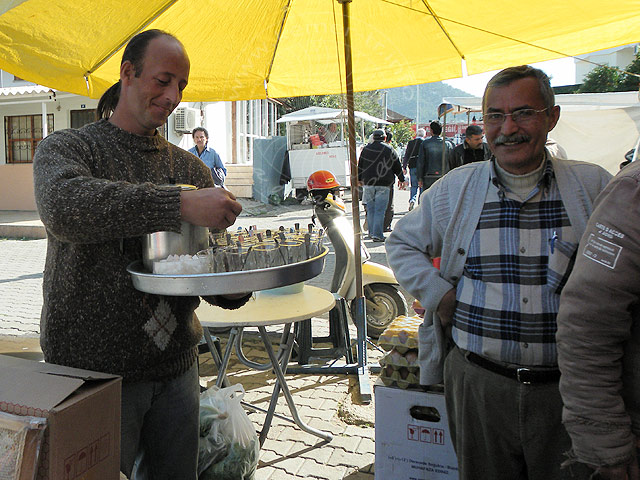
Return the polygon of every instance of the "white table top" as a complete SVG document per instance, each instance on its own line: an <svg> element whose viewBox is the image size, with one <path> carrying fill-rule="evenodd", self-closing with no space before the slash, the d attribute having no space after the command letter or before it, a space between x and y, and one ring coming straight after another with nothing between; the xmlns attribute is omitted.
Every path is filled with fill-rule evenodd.
<svg viewBox="0 0 640 480"><path fill-rule="evenodd" d="M317 287L305 285L301 293L279 295L262 292L256 292L253 298L248 301L245 305L234 311L211 305L203 300L195 312L203 327L262 326L290 323L307 319L327 312L333 308L335 301L333 294L327 290Z"/></svg>

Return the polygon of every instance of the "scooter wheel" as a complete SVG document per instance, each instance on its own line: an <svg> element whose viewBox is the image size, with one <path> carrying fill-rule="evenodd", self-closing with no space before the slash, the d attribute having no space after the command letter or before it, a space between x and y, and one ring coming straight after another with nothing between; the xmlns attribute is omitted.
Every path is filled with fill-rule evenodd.
<svg viewBox="0 0 640 480"><path fill-rule="evenodd" d="M394 285L384 284L371 284L364 286L364 293L366 302L367 330L367 335L372 338L378 338L392 321L399 316L406 315L408 310L406 300L401 292ZM352 320L355 315L355 306L353 301L350 305Z"/></svg>

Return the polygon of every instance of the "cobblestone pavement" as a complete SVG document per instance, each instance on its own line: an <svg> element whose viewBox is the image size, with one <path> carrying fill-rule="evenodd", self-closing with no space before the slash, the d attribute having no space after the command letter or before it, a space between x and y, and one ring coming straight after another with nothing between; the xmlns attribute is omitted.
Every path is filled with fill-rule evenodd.
<svg viewBox="0 0 640 480"><path fill-rule="evenodd" d="M303 479L373 479L374 449L374 403L364 404L359 399L357 377L344 375L288 375L287 381L301 418L311 426L334 433L334 438L330 443L306 433L285 420L275 417L261 453L256 480ZM0 352L9 352L30 358L38 357L39 320L42 303L42 279L46 250L46 240L22 240L0 239ZM306 226L311 220L312 206L298 205L269 206L242 199L244 210L236 224L243 227L255 225L259 228L289 227L296 223ZM245 400L266 410L275 378L270 371L261 372L249 369L235 359L234 354L228 370L231 383L242 383L246 393ZM249 330L245 336L244 350L248 358L258 361L266 361L266 355L255 334ZM201 386L208 387L215 383L215 366L209 354L200 355ZM307 283L329 289L335 258L330 254L327 258L323 273ZM366 243L372 256L371 261L387 264L383 244ZM408 193L396 191L396 220L406 212ZM314 319L314 335L326 332L326 318ZM264 418L264 413L251 412L249 416L258 429ZM282 396L275 411L283 415L290 413ZM369 349L370 360L375 361L380 355L376 349ZM275 342L279 334L276 329L272 332ZM405 291L409 306L412 299ZM224 347L225 336L220 335ZM375 375L371 375L371 382L375 382ZM350 204L346 210L350 215Z"/></svg>

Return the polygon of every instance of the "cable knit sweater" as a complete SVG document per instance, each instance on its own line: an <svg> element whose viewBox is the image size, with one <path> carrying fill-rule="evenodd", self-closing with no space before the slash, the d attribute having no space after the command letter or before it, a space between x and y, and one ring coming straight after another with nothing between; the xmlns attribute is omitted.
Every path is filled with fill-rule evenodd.
<svg viewBox="0 0 640 480"><path fill-rule="evenodd" d="M126 268L129 263L142 257L142 235L158 231L180 231L180 189L175 186L161 186L171 182L192 184L200 188L214 186L209 169L193 155L169 143L160 134L151 137L134 135L102 120L79 129L54 132L41 142L34 157L35 196L39 214L47 230L48 242L43 285L44 300L41 321L41 345L47 362L122 375L125 381L155 380L174 377L186 372L197 358L197 345L202 335L202 328L193 313L199 302L198 297L172 297L146 294L135 290Z"/></svg>

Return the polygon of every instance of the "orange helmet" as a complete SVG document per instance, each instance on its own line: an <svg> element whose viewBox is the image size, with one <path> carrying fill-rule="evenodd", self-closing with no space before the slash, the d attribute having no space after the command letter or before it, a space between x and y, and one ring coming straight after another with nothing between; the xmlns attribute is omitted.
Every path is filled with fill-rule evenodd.
<svg viewBox="0 0 640 480"><path fill-rule="evenodd" d="M340 185L335 178L335 177L331 172L324 170L320 170L315 172L310 175L307 181L307 186L309 191L318 190L330 189L340 187Z"/></svg>

